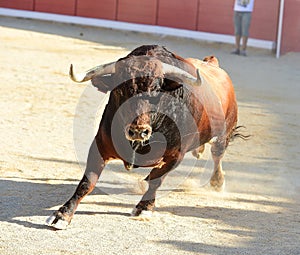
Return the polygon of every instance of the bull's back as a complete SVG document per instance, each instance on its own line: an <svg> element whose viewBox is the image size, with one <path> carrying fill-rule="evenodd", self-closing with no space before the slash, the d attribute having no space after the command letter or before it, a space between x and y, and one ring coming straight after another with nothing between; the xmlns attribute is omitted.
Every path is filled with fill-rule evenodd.
<svg viewBox="0 0 300 255"><path fill-rule="evenodd" d="M185 59L190 63L194 65L200 71L200 75L205 79L206 85L210 87L220 101L222 106L223 112L226 117L228 111L235 111L236 105L236 101L235 94L232 82L228 75L223 69L219 67L218 60L214 57L210 57L208 61L204 61L197 59L191 58ZM203 94L208 91L203 90ZM208 59L206 57L204 60Z"/></svg>

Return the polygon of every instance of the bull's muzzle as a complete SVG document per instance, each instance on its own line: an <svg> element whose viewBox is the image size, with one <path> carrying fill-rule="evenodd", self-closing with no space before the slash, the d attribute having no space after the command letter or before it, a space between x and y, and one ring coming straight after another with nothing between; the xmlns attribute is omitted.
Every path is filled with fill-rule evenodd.
<svg viewBox="0 0 300 255"><path fill-rule="evenodd" d="M151 126L147 124L141 125L136 125L130 124L132 125L128 125L125 130L125 134L126 138L130 141L133 141L144 142L149 140L152 134L152 130Z"/></svg>

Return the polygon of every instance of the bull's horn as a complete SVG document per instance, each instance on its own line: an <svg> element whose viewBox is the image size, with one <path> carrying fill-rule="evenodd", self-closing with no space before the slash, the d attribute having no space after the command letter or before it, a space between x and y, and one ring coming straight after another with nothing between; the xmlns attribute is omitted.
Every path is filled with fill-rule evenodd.
<svg viewBox="0 0 300 255"><path fill-rule="evenodd" d="M73 65L71 64L69 72L70 78L74 81L79 83L87 81L91 79L94 75L98 75L103 76L103 75L115 73L115 62L97 66L91 69L84 73L74 74L73 69Z"/></svg>
<svg viewBox="0 0 300 255"><path fill-rule="evenodd" d="M201 77L199 69L196 70L197 76L198 77L195 77L189 73L179 68L172 65L166 64L167 63L162 63L164 74L175 77L182 81L184 83L193 86L200 86L202 83L202 77Z"/></svg>

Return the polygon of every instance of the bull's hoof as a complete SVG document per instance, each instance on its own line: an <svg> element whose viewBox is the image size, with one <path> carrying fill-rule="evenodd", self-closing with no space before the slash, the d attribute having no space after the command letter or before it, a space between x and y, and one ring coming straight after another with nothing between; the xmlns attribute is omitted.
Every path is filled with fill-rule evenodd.
<svg viewBox="0 0 300 255"><path fill-rule="evenodd" d="M225 187L225 173L220 166L218 170L213 174L210 180L210 184L212 188L214 188L215 191L223 191Z"/></svg>
<svg viewBox="0 0 300 255"><path fill-rule="evenodd" d="M195 149L193 152L192 150L192 155L198 160L200 160L202 158L203 154L202 152L197 152Z"/></svg>
<svg viewBox="0 0 300 255"><path fill-rule="evenodd" d="M134 208L131 213L131 218L134 220L144 221L148 221L152 218L153 212L148 210L143 210L136 208Z"/></svg>
<svg viewBox="0 0 300 255"><path fill-rule="evenodd" d="M61 212L57 211L59 212L55 212L54 214L47 218L46 222L46 226L47 225L57 230L63 230L67 228L67 227L70 223L70 221L66 220Z"/></svg>
<svg viewBox="0 0 300 255"><path fill-rule="evenodd" d="M224 191L225 187L225 180L224 178L223 182L218 182L210 181L210 184L213 189L218 192L220 192Z"/></svg>
<svg viewBox="0 0 300 255"><path fill-rule="evenodd" d="M198 160L201 159L204 153L205 148L205 144L202 145L196 149L192 151L192 155L198 159Z"/></svg>

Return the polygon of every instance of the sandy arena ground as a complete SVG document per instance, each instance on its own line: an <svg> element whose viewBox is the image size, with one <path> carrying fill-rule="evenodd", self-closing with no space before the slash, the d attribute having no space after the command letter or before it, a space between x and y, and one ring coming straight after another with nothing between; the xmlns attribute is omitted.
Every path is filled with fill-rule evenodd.
<svg viewBox="0 0 300 255"><path fill-rule="evenodd" d="M0 17L0 76L1 84L0 117L0 255L13 254L78 254L82 255L97 254L215 254L219 255L230 254L300 254L300 138L299 133L300 53L291 53L276 59L270 51L250 48L248 57L229 55L232 45L207 43L191 40L77 26ZM197 164L190 154L160 189L157 209L150 221L137 221L130 218L129 213L141 196L137 190L137 179L146 174L138 169L131 173L126 172L118 162L108 166L99 182L100 187L82 201L70 226L64 231L55 231L44 225L46 218L72 195L83 173L82 169L96 120L107 97L98 92L88 84L77 85L68 78L68 66L73 63L76 69L82 71L99 64L117 60L141 44L160 44L184 57L202 57L212 54L218 57L220 64L230 75L235 85L239 106L239 124L245 125L252 138L248 141L237 140L230 145L224 159L223 168L226 172L226 189L220 193L213 191L206 185L211 168L209 155Z"/></svg>

